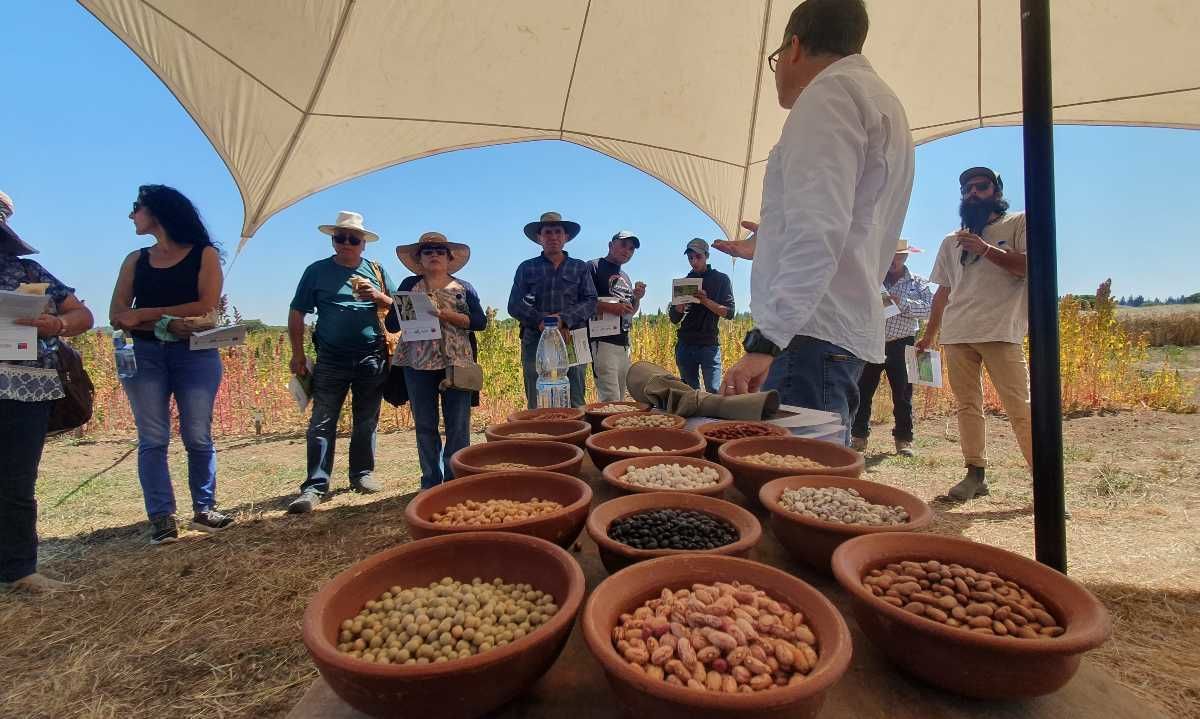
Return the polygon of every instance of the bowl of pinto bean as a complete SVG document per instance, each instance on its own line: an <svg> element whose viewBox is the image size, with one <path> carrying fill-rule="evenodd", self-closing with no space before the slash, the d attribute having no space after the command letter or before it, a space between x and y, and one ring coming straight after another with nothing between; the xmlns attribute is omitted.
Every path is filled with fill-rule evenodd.
<svg viewBox="0 0 1200 719"><path fill-rule="evenodd" d="M784 428L766 422L754 421L717 421L704 424L696 428L707 440L706 453L706 458L714 462L718 461L718 449L724 442L749 437L772 436L785 436L790 433Z"/></svg>

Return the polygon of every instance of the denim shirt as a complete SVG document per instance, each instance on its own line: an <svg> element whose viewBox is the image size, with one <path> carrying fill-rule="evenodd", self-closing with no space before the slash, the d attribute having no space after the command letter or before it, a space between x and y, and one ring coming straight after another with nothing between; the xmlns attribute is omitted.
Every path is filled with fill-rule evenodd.
<svg viewBox="0 0 1200 719"><path fill-rule="evenodd" d="M547 315L558 313L561 322L569 329L584 327L595 311L597 295L590 268L586 262L566 256L557 269L543 254L523 262L517 267L508 303L508 313L522 324L522 336L537 334L539 325Z"/></svg>

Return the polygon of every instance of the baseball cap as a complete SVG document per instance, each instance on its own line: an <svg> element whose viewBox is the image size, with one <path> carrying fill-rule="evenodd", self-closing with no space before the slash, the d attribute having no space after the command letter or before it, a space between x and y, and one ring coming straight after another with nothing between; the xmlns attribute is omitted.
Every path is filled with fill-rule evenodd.
<svg viewBox="0 0 1200 719"><path fill-rule="evenodd" d="M970 168L961 173L959 179L960 187L973 177L983 176L989 179L997 189L1003 190L1003 183L1001 178L992 169L985 167L979 166Z"/></svg>
<svg viewBox="0 0 1200 719"><path fill-rule="evenodd" d="M632 233L626 230L621 230L612 236L612 240L629 240L636 249L640 249L640 239Z"/></svg>
<svg viewBox="0 0 1200 719"><path fill-rule="evenodd" d="M685 254L690 251L709 256L709 246L707 242L699 238L694 238L688 242L685 249Z"/></svg>

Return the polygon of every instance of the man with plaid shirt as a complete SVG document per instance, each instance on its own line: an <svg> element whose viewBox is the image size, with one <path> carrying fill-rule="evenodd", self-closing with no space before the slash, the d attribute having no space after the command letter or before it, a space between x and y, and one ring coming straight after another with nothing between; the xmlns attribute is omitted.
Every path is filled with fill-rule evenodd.
<svg viewBox="0 0 1200 719"><path fill-rule="evenodd" d="M882 298L885 308L894 305L899 311L885 320L885 364L865 364L858 383L860 399L852 428L851 448L861 452L867 448L873 395L878 387L882 373L886 372L892 395L894 422L893 434L897 453L904 456L914 456L913 441L912 386L908 379L905 358L905 347L914 345L920 319L929 318L932 296L925 279L912 274L905 265L908 254L922 251L909 245L906 239L900 239L892 262L884 279Z"/></svg>

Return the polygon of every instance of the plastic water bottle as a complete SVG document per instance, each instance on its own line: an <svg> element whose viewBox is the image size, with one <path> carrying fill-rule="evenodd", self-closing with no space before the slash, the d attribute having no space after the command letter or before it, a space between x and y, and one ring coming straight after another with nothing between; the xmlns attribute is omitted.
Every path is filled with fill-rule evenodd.
<svg viewBox="0 0 1200 719"><path fill-rule="evenodd" d="M125 379L135 376L137 372L137 364L132 343L127 338L123 331L118 330L113 333L114 357L115 365L118 377Z"/></svg>
<svg viewBox="0 0 1200 719"><path fill-rule="evenodd" d="M570 386L567 374L568 366L567 349L563 338L558 329L558 317L546 317L536 351L535 367L538 375L536 386L538 407L565 408L570 406Z"/></svg>

